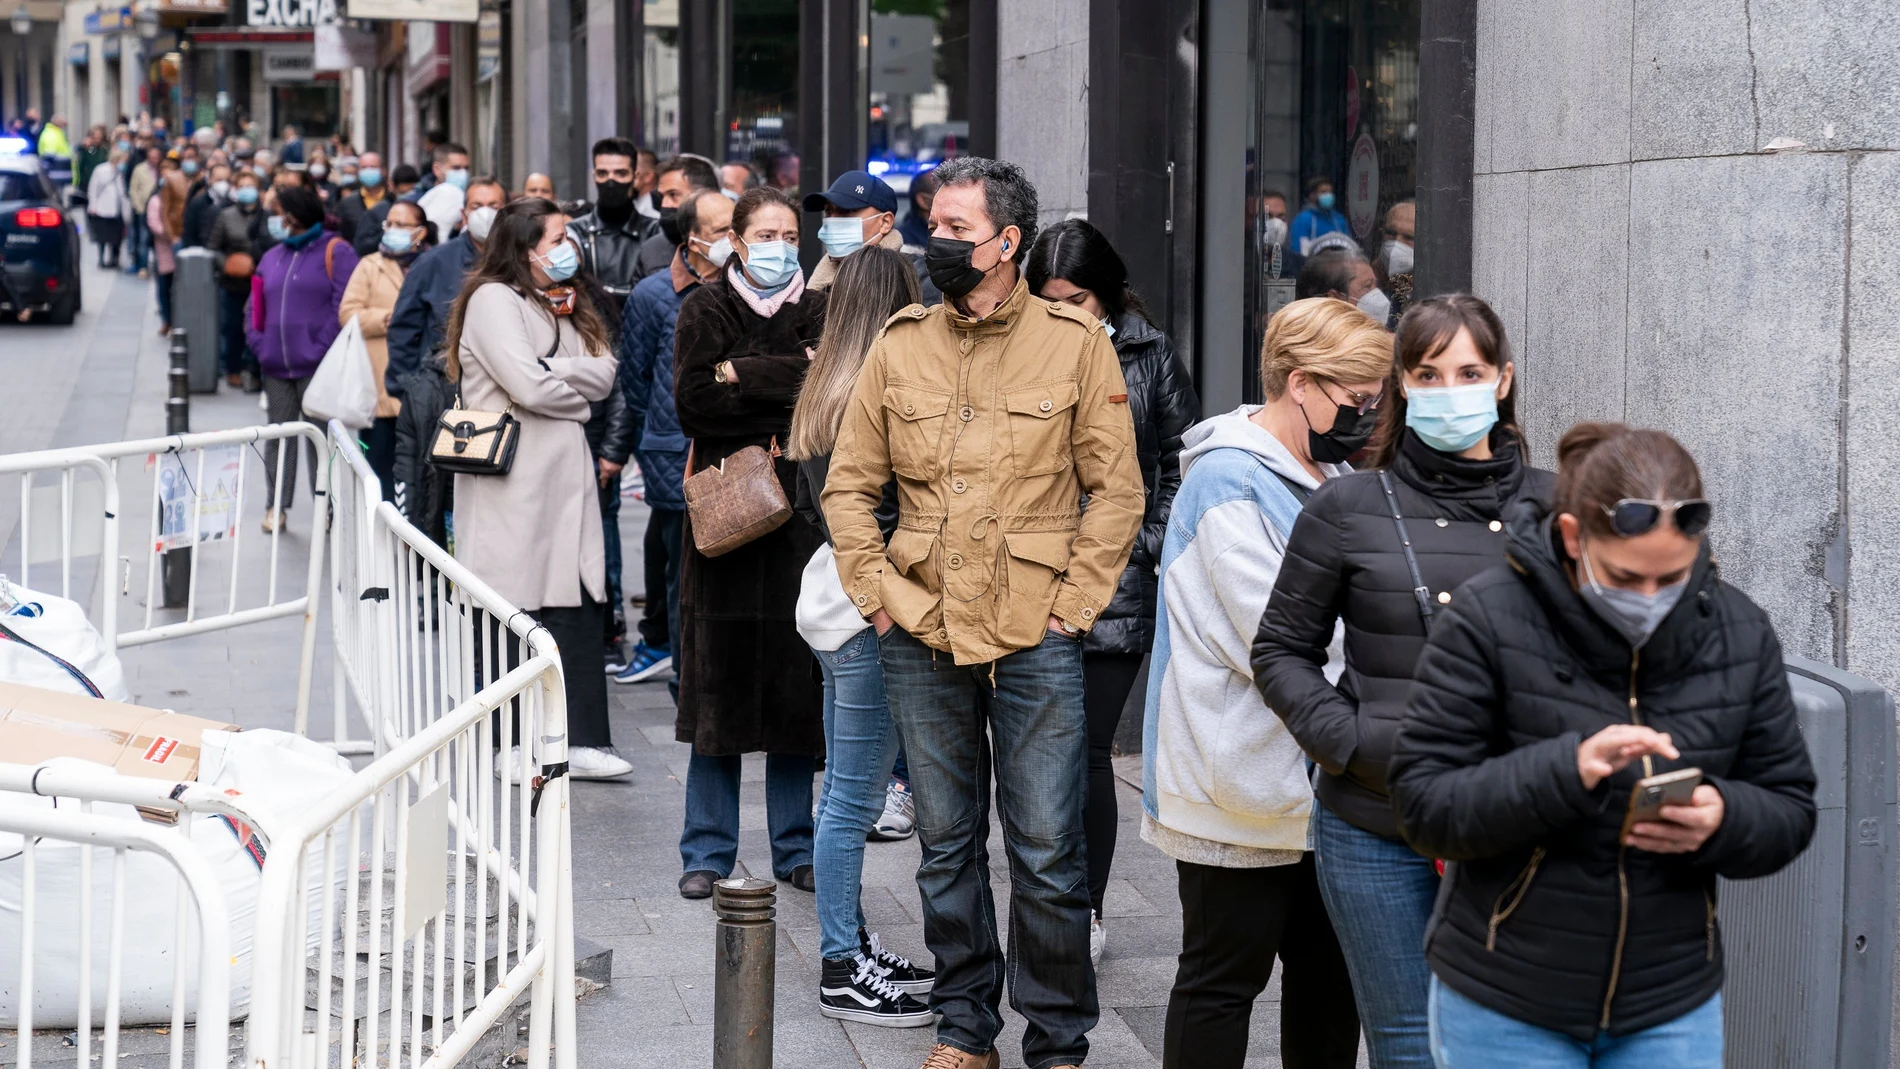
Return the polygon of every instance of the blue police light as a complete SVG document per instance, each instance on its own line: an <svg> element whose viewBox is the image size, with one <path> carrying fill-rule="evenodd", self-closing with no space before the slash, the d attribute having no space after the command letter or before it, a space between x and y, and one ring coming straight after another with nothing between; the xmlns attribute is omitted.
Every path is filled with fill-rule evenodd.
<svg viewBox="0 0 1900 1069"><path fill-rule="evenodd" d="M32 153L32 147L27 139L18 137L0 137L0 155L24 155Z"/></svg>

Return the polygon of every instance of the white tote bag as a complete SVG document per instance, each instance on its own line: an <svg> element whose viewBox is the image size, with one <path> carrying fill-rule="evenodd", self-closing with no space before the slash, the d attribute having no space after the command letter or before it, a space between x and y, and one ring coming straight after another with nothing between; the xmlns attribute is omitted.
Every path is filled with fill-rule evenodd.
<svg viewBox="0 0 1900 1069"><path fill-rule="evenodd" d="M302 405L306 417L319 424L334 418L346 427L359 430L367 428L374 422L377 396L371 363L358 319L353 315L329 348L306 389Z"/></svg>

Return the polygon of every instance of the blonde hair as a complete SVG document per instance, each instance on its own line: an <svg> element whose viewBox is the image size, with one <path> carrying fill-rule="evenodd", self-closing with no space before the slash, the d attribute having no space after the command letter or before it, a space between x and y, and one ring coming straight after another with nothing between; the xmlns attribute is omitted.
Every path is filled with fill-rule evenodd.
<svg viewBox="0 0 1900 1069"><path fill-rule="evenodd" d="M919 300L919 288L910 259L892 250L868 245L843 259L830 291L825 324L819 345L803 380L790 422L788 456L794 460L816 459L831 453L868 351L892 315Z"/></svg>
<svg viewBox="0 0 1900 1069"><path fill-rule="evenodd" d="M1259 376L1267 398L1276 400L1284 394L1291 373L1297 370L1341 384L1385 381L1393 361L1392 335L1380 323L1348 301L1332 297L1318 297L1292 301L1272 317L1260 353Z"/></svg>

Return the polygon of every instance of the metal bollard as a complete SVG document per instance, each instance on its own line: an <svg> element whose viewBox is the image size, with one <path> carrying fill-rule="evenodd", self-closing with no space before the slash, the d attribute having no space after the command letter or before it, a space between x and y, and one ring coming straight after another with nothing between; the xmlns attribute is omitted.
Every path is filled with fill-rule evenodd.
<svg viewBox="0 0 1900 1069"><path fill-rule="evenodd" d="M166 426L168 434L189 434L189 350L187 330L175 327L170 336L168 384L169 394L166 403ZM191 571L191 551L188 547L165 551L160 559L162 606L166 608L185 608L188 602ZM188 518L188 522L195 526L196 520L195 516Z"/></svg>
<svg viewBox="0 0 1900 1069"><path fill-rule="evenodd" d="M713 906L717 921L716 931L714 1069L771 1069L773 1062L773 1035L776 934L776 883L766 880L746 878L715 881Z"/></svg>
<svg viewBox="0 0 1900 1069"><path fill-rule="evenodd" d="M189 350L187 332L182 327L171 330L169 354L169 394L166 404L167 434L189 433Z"/></svg>

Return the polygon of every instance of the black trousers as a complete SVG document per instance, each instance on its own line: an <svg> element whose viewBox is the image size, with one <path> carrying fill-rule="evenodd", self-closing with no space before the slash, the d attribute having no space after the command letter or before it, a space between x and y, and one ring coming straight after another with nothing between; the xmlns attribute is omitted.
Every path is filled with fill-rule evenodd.
<svg viewBox="0 0 1900 1069"><path fill-rule="evenodd" d="M1094 913L1100 916L1116 846L1119 816L1112 762L1112 746L1117 727L1135 680L1139 674L1144 655L1136 653L1084 653L1084 700L1087 725L1088 760L1087 795L1084 813L1084 824L1090 900Z"/></svg>
<svg viewBox="0 0 1900 1069"><path fill-rule="evenodd" d="M1307 852L1297 865L1232 870L1177 861L1183 918L1183 946L1165 1020L1163 1069L1241 1069L1246 1059L1250 1020L1255 999L1266 989L1276 957L1283 968L1280 1049L1284 1069L1354 1069L1361 1030L1347 966L1319 892L1313 853Z"/></svg>
<svg viewBox="0 0 1900 1069"><path fill-rule="evenodd" d="M604 652L601 641L605 604L594 600L582 584L580 607L543 607L528 614L548 631L559 648L566 689L569 745L603 748L611 745ZM499 620L483 614L489 643L502 647L501 665L495 671L484 671L478 649L476 669L479 683L486 684L521 665L523 658L520 639ZM520 744L518 718L510 729L510 737ZM497 745L501 737L498 707L494 726ZM515 716L514 702L505 707Z"/></svg>

